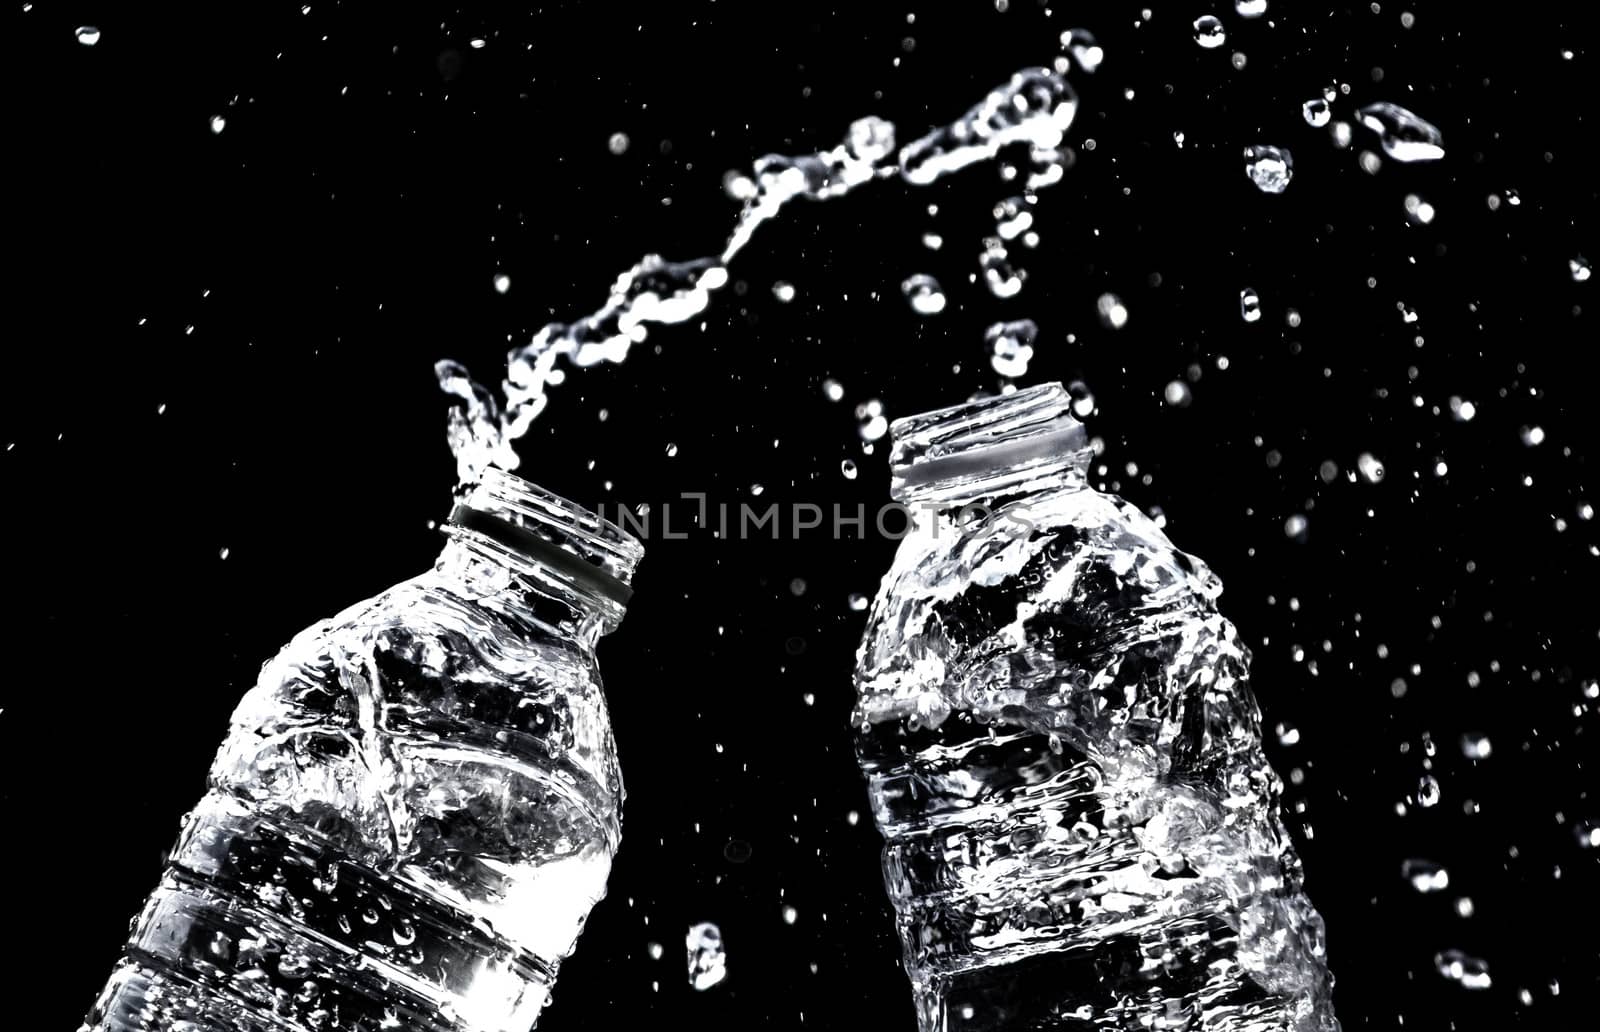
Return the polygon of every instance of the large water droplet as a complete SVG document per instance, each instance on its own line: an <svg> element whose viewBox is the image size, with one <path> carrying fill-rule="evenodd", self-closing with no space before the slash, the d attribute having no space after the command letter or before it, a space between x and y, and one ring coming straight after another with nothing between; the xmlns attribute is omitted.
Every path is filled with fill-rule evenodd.
<svg viewBox="0 0 1600 1032"><path fill-rule="evenodd" d="M727 961L721 932L717 925L704 921L691 927L686 935L687 966L689 982L696 991L704 991L722 982L727 976Z"/></svg>
<svg viewBox="0 0 1600 1032"><path fill-rule="evenodd" d="M1102 324L1108 328L1119 329L1126 325L1129 317L1128 311L1119 297L1111 293L1103 293L1097 300L1097 313Z"/></svg>
<svg viewBox="0 0 1600 1032"><path fill-rule="evenodd" d="M931 276L919 273L908 278L902 284L902 291L914 311L925 316L931 316L943 311L948 301L938 281Z"/></svg>
<svg viewBox="0 0 1600 1032"><path fill-rule="evenodd" d="M1261 317L1261 305L1259 296L1253 288L1245 288L1239 293L1241 318L1248 323L1254 323L1259 321Z"/></svg>
<svg viewBox="0 0 1600 1032"><path fill-rule="evenodd" d="M1443 951L1435 955L1435 966L1441 976L1458 983L1465 989L1478 990L1490 988L1491 984L1488 963L1483 960L1469 955L1460 950L1452 949Z"/></svg>
<svg viewBox="0 0 1600 1032"><path fill-rule="evenodd" d="M1033 344L1038 334L1038 327L1031 319L994 323L985 332L985 343L991 355L991 364L996 373L1007 378L1019 378L1027 374L1028 366L1034 354Z"/></svg>
<svg viewBox="0 0 1600 1032"><path fill-rule="evenodd" d="M1360 121L1367 128L1378 134L1381 147L1391 159L1402 162L1430 161L1442 158L1445 154L1439 129L1407 109L1389 102L1377 102L1359 110Z"/></svg>
<svg viewBox="0 0 1600 1032"><path fill-rule="evenodd" d="M1247 175L1262 192L1272 194L1283 193L1292 179L1293 160L1289 150L1268 145L1255 145L1244 149Z"/></svg>
<svg viewBox="0 0 1600 1032"><path fill-rule="evenodd" d="M1194 37L1197 44L1206 49L1215 49L1223 45L1226 41L1226 33L1222 22L1216 17L1212 15L1205 15L1193 21Z"/></svg>
<svg viewBox="0 0 1600 1032"><path fill-rule="evenodd" d="M1404 861L1401 866L1402 877L1419 893L1431 893L1445 890L1450 885L1448 871L1442 866L1426 859L1412 858Z"/></svg>
<svg viewBox="0 0 1600 1032"><path fill-rule="evenodd" d="M1319 97L1304 102L1302 106L1302 115L1307 124L1313 127L1321 127L1327 125L1331 118L1331 107L1327 101Z"/></svg>

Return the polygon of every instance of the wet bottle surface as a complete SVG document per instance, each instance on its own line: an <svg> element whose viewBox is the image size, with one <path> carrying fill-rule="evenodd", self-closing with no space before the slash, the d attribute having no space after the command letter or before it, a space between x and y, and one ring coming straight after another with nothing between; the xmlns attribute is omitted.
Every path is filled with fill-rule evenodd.
<svg viewBox="0 0 1600 1032"><path fill-rule="evenodd" d="M601 898L620 837L621 777L594 648L622 619L641 545L616 527L513 476L491 469L451 516L448 543L433 568L300 633L270 662L239 705L211 770L207 793L187 818L160 884L135 920L124 955L82 1028L97 1032L239 1030L280 1032L399 1029L475 1032L526 1032L535 1022L592 906Z"/></svg>
<svg viewBox="0 0 1600 1032"><path fill-rule="evenodd" d="M914 519L874 603L857 668L856 745L885 847L883 865L922 1030L1168 1029L1336 1031L1321 920L1302 891L1300 864L1279 815L1281 784L1262 752L1259 711L1248 685L1249 653L1216 607L1222 584L1200 561L1175 549L1156 525L1131 505L1088 487L1086 439L1058 383L904 419L894 425L893 492Z"/></svg>

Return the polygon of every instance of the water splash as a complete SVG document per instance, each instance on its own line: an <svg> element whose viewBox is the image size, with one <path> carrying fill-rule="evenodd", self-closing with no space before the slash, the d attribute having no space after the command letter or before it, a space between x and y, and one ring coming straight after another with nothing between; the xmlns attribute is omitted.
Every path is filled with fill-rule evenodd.
<svg viewBox="0 0 1600 1032"><path fill-rule="evenodd" d="M624 360L632 347L646 339L651 326L683 323L706 311L713 293L728 282L728 265L750 242L761 225L774 218L795 199L822 200L843 196L870 182L897 174L907 184L923 185L993 157L1010 144L1028 144L1032 169L1026 182L1030 191L1060 180L1069 158L1058 149L1078 110L1077 96L1061 73L1044 67L1021 70L957 119L896 150L896 126L878 117L865 117L852 123L844 140L826 151L800 156L769 155L756 161L749 175L733 174L723 181L727 193L744 203L721 254L674 263L652 253L616 278L604 305L571 323L551 323L509 354L502 404L459 363L445 359L434 367L441 389L460 401L450 412L448 437L462 485L475 483L489 466L515 470L519 461L511 444L526 433L548 403L547 389L565 378L564 364L579 368ZM996 239L985 252L986 281L1000 297L1021 289L1022 275L1006 261L1005 249ZM1098 47L1079 57L1080 65L1098 64ZM1093 43L1086 33L1068 40L1080 48Z"/></svg>

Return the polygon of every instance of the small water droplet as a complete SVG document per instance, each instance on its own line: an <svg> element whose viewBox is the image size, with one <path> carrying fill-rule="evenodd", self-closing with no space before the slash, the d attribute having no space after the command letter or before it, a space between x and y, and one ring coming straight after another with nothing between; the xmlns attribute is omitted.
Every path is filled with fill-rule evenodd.
<svg viewBox="0 0 1600 1032"><path fill-rule="evenodd" d="M1492 744L1490 738L1485 734L1469 732L1461 735L1460 742L1461 752L1466 758L1477 760L1486 759L1492 755Z"/></svg>
<svg viewBox="0 0 1600 1032"><path fill-rule="evenodd" d="M872 442L880 439L888 432L888 422L883 409L882 402L877 399L871 399L857 406L855 412L860 437L865 441Z"/></svg>
<svg viewBox="0 0 1600 1032"><path fill-rule="evenodd" d="M627 151L630 145L630 139L625 133L617 132L611 135L608 140L608 149L614 155L622 155Z"/></svg>
<svg viewBox="0 0 1600 1032"><path fill-rule="evenodd" d="M1460 950L1453 949L1443 951L1435 955L1435 965L1440 975L1451 981L1455 981L1465 989L1476 990L1487 989L1492 985L1487 961L1469 955Z"/></svg>
<svg viewBox="0 0 1600 1032"><path fill-rule="evenodd" d="M718 926L708 921L691 926L686 937L687 963L689 982L696 991L704 991L722 982L727 976L727 960L721 932Z"/></svg>
<svg viewBox="0 0 1600 1032"><path fill-rule="evenodd" d="M853 480L857 478L858 472L856 463L850 459L846 459L841 462L840 468L842 474L846 479Z"/></svg>
<svg viewBox="0 0 1600 1032"><path fill-rule="evenodd" d="M1357 470L1362 479L1369 483L1379 483L1384 477L1386 472L1383 463L1370 453L1362 453L1357 459Z"/></svg>
<svg viewBox="0 0 1600 1032"><path fill-rule="evenodd" d="M665 453L668 458L675 457L678 453L678 446L674 443L670 443L666 444Z"/></svg>
<svg viewBox="0 0 1600 1032"><path fill-rule="evenodd" d="M1296 514L1286 518L1284 525L1285 535L1292 540L1302 541L1306 539L1308 531L1308 520L1304 515Z"/></svg>
<svg viewBox="0 0 1600 1032"><path fill-rule="evenodd" d="M1104 59L1104 51L1091 33L1084 29L1076 28L1060 34L1061 47L1069 53L1082 71L1089 74L1095 73Z"/></svg>
<svg viewBox="0 0 1600 1032"><path fill-rule="evenodd" d="M1299 729L1293 725L1286 722L1280 722L1274 727L1280 746L1290 747L1299 743L1301 736Z"/></svg>
<svg viewBox="0 0 1600 1032"><path fill-rule="evenodd" d="M1237 13L1243 18L1256 18L1265 14L1268 6L1267 0L1236 0L1235 7Z"/></svg>
<svg viewBox="0 0 1600 1032"><path fill-rule="evenodd" d="M504 294L508 292L511 285L511 280L508 274L502 273L497 273L493 279L493 286L497 293Z"/></svg>
<svg viewBox="0 0 1600 1032"><path fill-rule="evenodd" d="M990 353L991 366L997 374L1009 378L1019 378L1025 376L1034 353L1033 344L1038 334L1038 327L1031 319L993 323L985 332L985 343Z"/></svg>
<svg viewBox="0 0 1600 1032"><path fill-rule="evenodd" d="M793 925L797 922L798 913L797 909L791 905L785 905L782 909L782 918L785 923L789 925Z"/></svg>
<svg viewBox="0 0 1600 1032"><path fill-rule="evenodd" d="M848 597L847 602L850 610L857 612L865 611L868 607L869 602L868 597L861 593L851 593Z"/></svg>
<svg viewBox="0 0 1600 1032"><path fill-rule="evenodd" d="M1166 404L1175 408L1186 408L1192 403L1192 393L1188 385L1181 380L1173 380L1166 385L1163 396Z"/></svg>
<svg viewBox="0 0 1600 1032"><path fill-rule="evenodd" d="M1321 97L1305 101L1302 105L1302 115L1306 123L1313 127L1321 127L1327 125L1331 119L1331 105Z"/></svg>
<svg viewBox="0 0 1600 1032"><path fill-rule="evenodd" d="M822 389L825 396L829 401L837 402L843 399L845 391L842 384L837 379L827 378L822 383Z"/></svg>
<svg viewBox="0 0 1600 1032"><path fill-rule="evenodd" d="M1434 220L1435 210L1432 205L1415 194L1408 194L1405 199L1404 203L1408 219L1413 225L1424 225L1429 224Z"/></svg>
<svg viewBox="0 0 1600 1032"><path fill-rule="evenodd" d="M1523 446L1532 447L1542 444L1545 439L1545 433L1539 425L1521 427L1520 435Z"/></svg>
<svg viewBox="0 0 1600 1032"><path fill-rule="evenodd" d="M227 547L222 547L219 551L219 558L222 560L228 560L230 553L230 549Z"/></svg>
<svg viewBox="0 0 1600 1032"><path fill-rule="evenodd" d="M76 39L81 45L88 46L94 46L100 41L101 33L97 27L89 26L81 26L76 29Z"/></svg>
<svg viewBox="0 0 1600 1032"><path fill-rule="evenodd" d="M1568 264L1571 277L1574 282L1587 282L1591 276L1591 265L1585 257L1579 255L1569 260Z"/></svg>
<svg viewBox="0 0 1600 1032"><path fill-rule="evenodd" d="M792 301L796 295L796 290L793 285L785 281L776 281L772 287L772 291L775 298L782 303L787 303Z"/></svg>
<svg viewBox="0 0 1600 1032"><path fill-rule="evenodd" d="M213 134L220 134L224 129L226 125L226 120L224 116L220 115L215 115L210 120L210 128Z"/></svg>
<svg viewBox="0 0 1600 1032"><path fill-rule="evenodd" d="M1416 793L1416 800L1419 805L1425 808L1432 807L1439 802L1441 795L1441 788L1436 778L1430 774L1420 777Z"/></svg>

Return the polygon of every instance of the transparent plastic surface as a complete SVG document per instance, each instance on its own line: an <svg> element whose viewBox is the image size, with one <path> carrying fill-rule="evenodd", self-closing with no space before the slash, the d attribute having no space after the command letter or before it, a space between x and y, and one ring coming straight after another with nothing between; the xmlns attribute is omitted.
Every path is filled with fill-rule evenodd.
<svg viewBox="0 0 1600 1032"><path fill-rule="evenodd" d="M1263 755L1259 712L1248 682L1249 652L1216 607L1222 584L1202 562L1177 550L1151 520L1124 501L1089 488L1085 476L1089 453L1059 383L902 420L894 426L894 493L915 518L873 605L858 659L857 747L885 848L883 864L922 1030L1135 1029L1336 1031L1321 920L1301 888L1301 866L1279 815L1280 782Z"/></svg>

